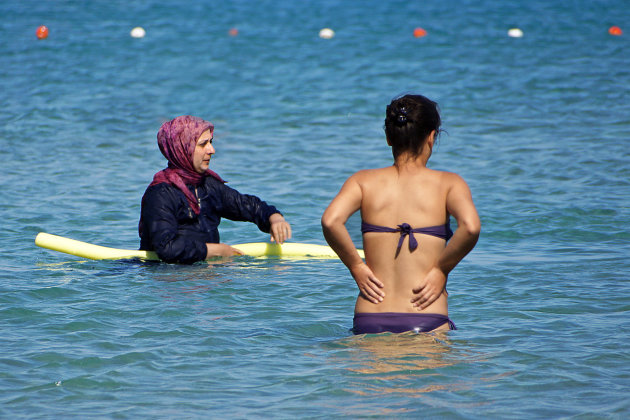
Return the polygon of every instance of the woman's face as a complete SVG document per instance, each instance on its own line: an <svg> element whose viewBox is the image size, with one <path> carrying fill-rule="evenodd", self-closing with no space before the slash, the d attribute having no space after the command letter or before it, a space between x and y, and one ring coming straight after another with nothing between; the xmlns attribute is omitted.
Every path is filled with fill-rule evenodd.
<svg viewBox="0 0 630 420"><path fill-rule="evenodd" d="M202 174L209 168L209 164L211 157L215 152L215 150L212 143L213 139L213 133L209 130L207 130L202 133L198 139L193 155L193 167L197 173Z"/></svg>

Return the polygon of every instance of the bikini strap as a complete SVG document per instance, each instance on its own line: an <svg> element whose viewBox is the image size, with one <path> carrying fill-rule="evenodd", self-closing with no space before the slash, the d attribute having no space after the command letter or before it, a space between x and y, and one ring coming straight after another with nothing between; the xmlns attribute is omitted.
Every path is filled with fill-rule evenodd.
<svg viewBox="0 0 630 420"><path fill-rule="evenodd" d="M452 321L449 316L449 318L446 319L448 319L448 323L450 330L457 330L456 326L453 321Z"/></svg>
<svg viewBox="0 0 630 420"><path fill-rule="evenodd" d="M409 235L409 249L411 253L418 247L418 243L413 233L415 230L407 223L401 223L398 227L397 231L400 231L400 237L397 248L399 250L401 249L405 236Z"/></svg>
<svg viewBox="0 0 630 420"><path fill-rule="evenodd" d="M374 225L362 221L361 228L362 233L371 232L385 232L389 233L400 232L400 238L398 243L397 250L401 249L405 236L409 235L409 247L410 251L414 251L418 247L418 243L413 233L417 230L412 229L408 223L403 223L399 225L397 229L382 226Z"/></svg>
<svg viewBox="0 0 630 420"><path fill-rule="evenodd" d="M361 228L361 233L372 232L386 232L391 233L396 232L400 232L400 238L398 243L397 250L401 249L405 236L409 236L409 249L412 253L418 246L418 242L413 233L419 233L439 237L448 241L453 234L450 228L450 220L444 225L435 226L420 228L413 228L407 223L399 224L397 229L382 226L374 225L362 221Z"/></svg>

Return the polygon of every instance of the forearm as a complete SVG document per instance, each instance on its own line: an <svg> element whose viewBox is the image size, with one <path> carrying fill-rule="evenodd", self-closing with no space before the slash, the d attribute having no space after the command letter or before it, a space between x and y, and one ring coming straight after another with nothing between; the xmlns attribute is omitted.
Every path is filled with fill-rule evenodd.
<svg viewBox="0 0 630 420"><path fill-rule="evenodd" d="M345 182L340 191L327 208L322 216L321 221L322 228L325 239L341 260L350 270L364 264L345 226L345 224L350 216L360 209L361 199L362 195L360 185L356 182L355 175Z"/></svg>
<svg viewBox="0 0 630 420"><path fill-rule="evenodd" d="M479 235L479 229L470 229L464 226L457 229L446 247L445 247L436 264L437 268L441 270L447 276L455 267L474 247L477 242Z"/></svg>
<svg viewBox="0 0 630 420"><path fill-rule="evenodd" d="M447 212L455 218L458 226L453 237L445 248L436 265L438 269L446 275L473 249L478 239L481 228L481 222L473 202L471 192L464 180L456 174L450 174L452 185L447 196Z"/></svg>
<svg viewBox="0 0 630 420"><path fill-rule="evenodd" d="M282 216L276 207L267 203L255 195L242 194L236 190L221 184L216 188L220 188L220 192L222 199L222 203L220 216L235 221L248 221L256 224L261 231L268 233L270 232L271 223L270 218L275 215Z"/></svg>
<svg viewBox="0 0 630 420"><path fill-rule="evenodd" d="M324 236L329 244L349 270L356 283L362 296L366 299L375 304L383 301L385 294L382 290L384 286L382 282L378 279L367 265L363 261L359 255L355 246L344 224L340 222L336 223L332 223L324 217L322 220L322 225Z"/></svg>
<svg viewBox="0 0 630 420"><path fill-rule="evenodd" d="M322 220L322 227L324 236L327 242L337 254L342 262L350 269L355 266L363 262L344 224L340 222L329 222L323 219Z"/></svg>

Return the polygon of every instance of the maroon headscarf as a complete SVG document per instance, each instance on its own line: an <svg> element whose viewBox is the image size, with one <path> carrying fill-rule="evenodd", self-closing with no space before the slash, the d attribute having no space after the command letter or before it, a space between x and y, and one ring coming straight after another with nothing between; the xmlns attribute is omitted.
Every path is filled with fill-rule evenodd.
<svg viewBox="0 0 630 420"><path fill-rule="evenodd" d="M211 176L222 182L227 182L214 172L208 169L203 175L195 171L193 163L193 155L199 136L208 129L212 132L214 128L213 124L197 117L185 115L176 118L163 124L157 135L159 149L168 161L168 167L156 173L149 186L165 183L171 184L182 191L191 207L196 214L200 214L200 208L195 196L185 184L199 185L205 177ZM138 227L142 235L142 216Z"/></svg>

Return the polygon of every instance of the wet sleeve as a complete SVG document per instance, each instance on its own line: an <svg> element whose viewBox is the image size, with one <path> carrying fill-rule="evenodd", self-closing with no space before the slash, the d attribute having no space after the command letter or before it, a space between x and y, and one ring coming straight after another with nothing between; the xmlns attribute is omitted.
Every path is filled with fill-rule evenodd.
<svg viewBox="0 0 630 420"><path fill-rule="evenodd" d="M266 233L270 233L270 226L269 217L275 213L280 213L275 206L267 204L267 203L254 195L242 194L236 190L223 184L219 186L222 199L221 216L234 221L248 221L256 224L260 230Z"/></svg>
<svg viewBox="0 0 630 420"><path fill-rule="evenodd" d="M157 188L147 190L142 207L142 216L144 225L148 232L153 249L162 260L169 263L178 263L191 264L205 259L207 255L207 248L204 242L178 233L178 213L187 210L176 193L158 185Z"/></svg>

